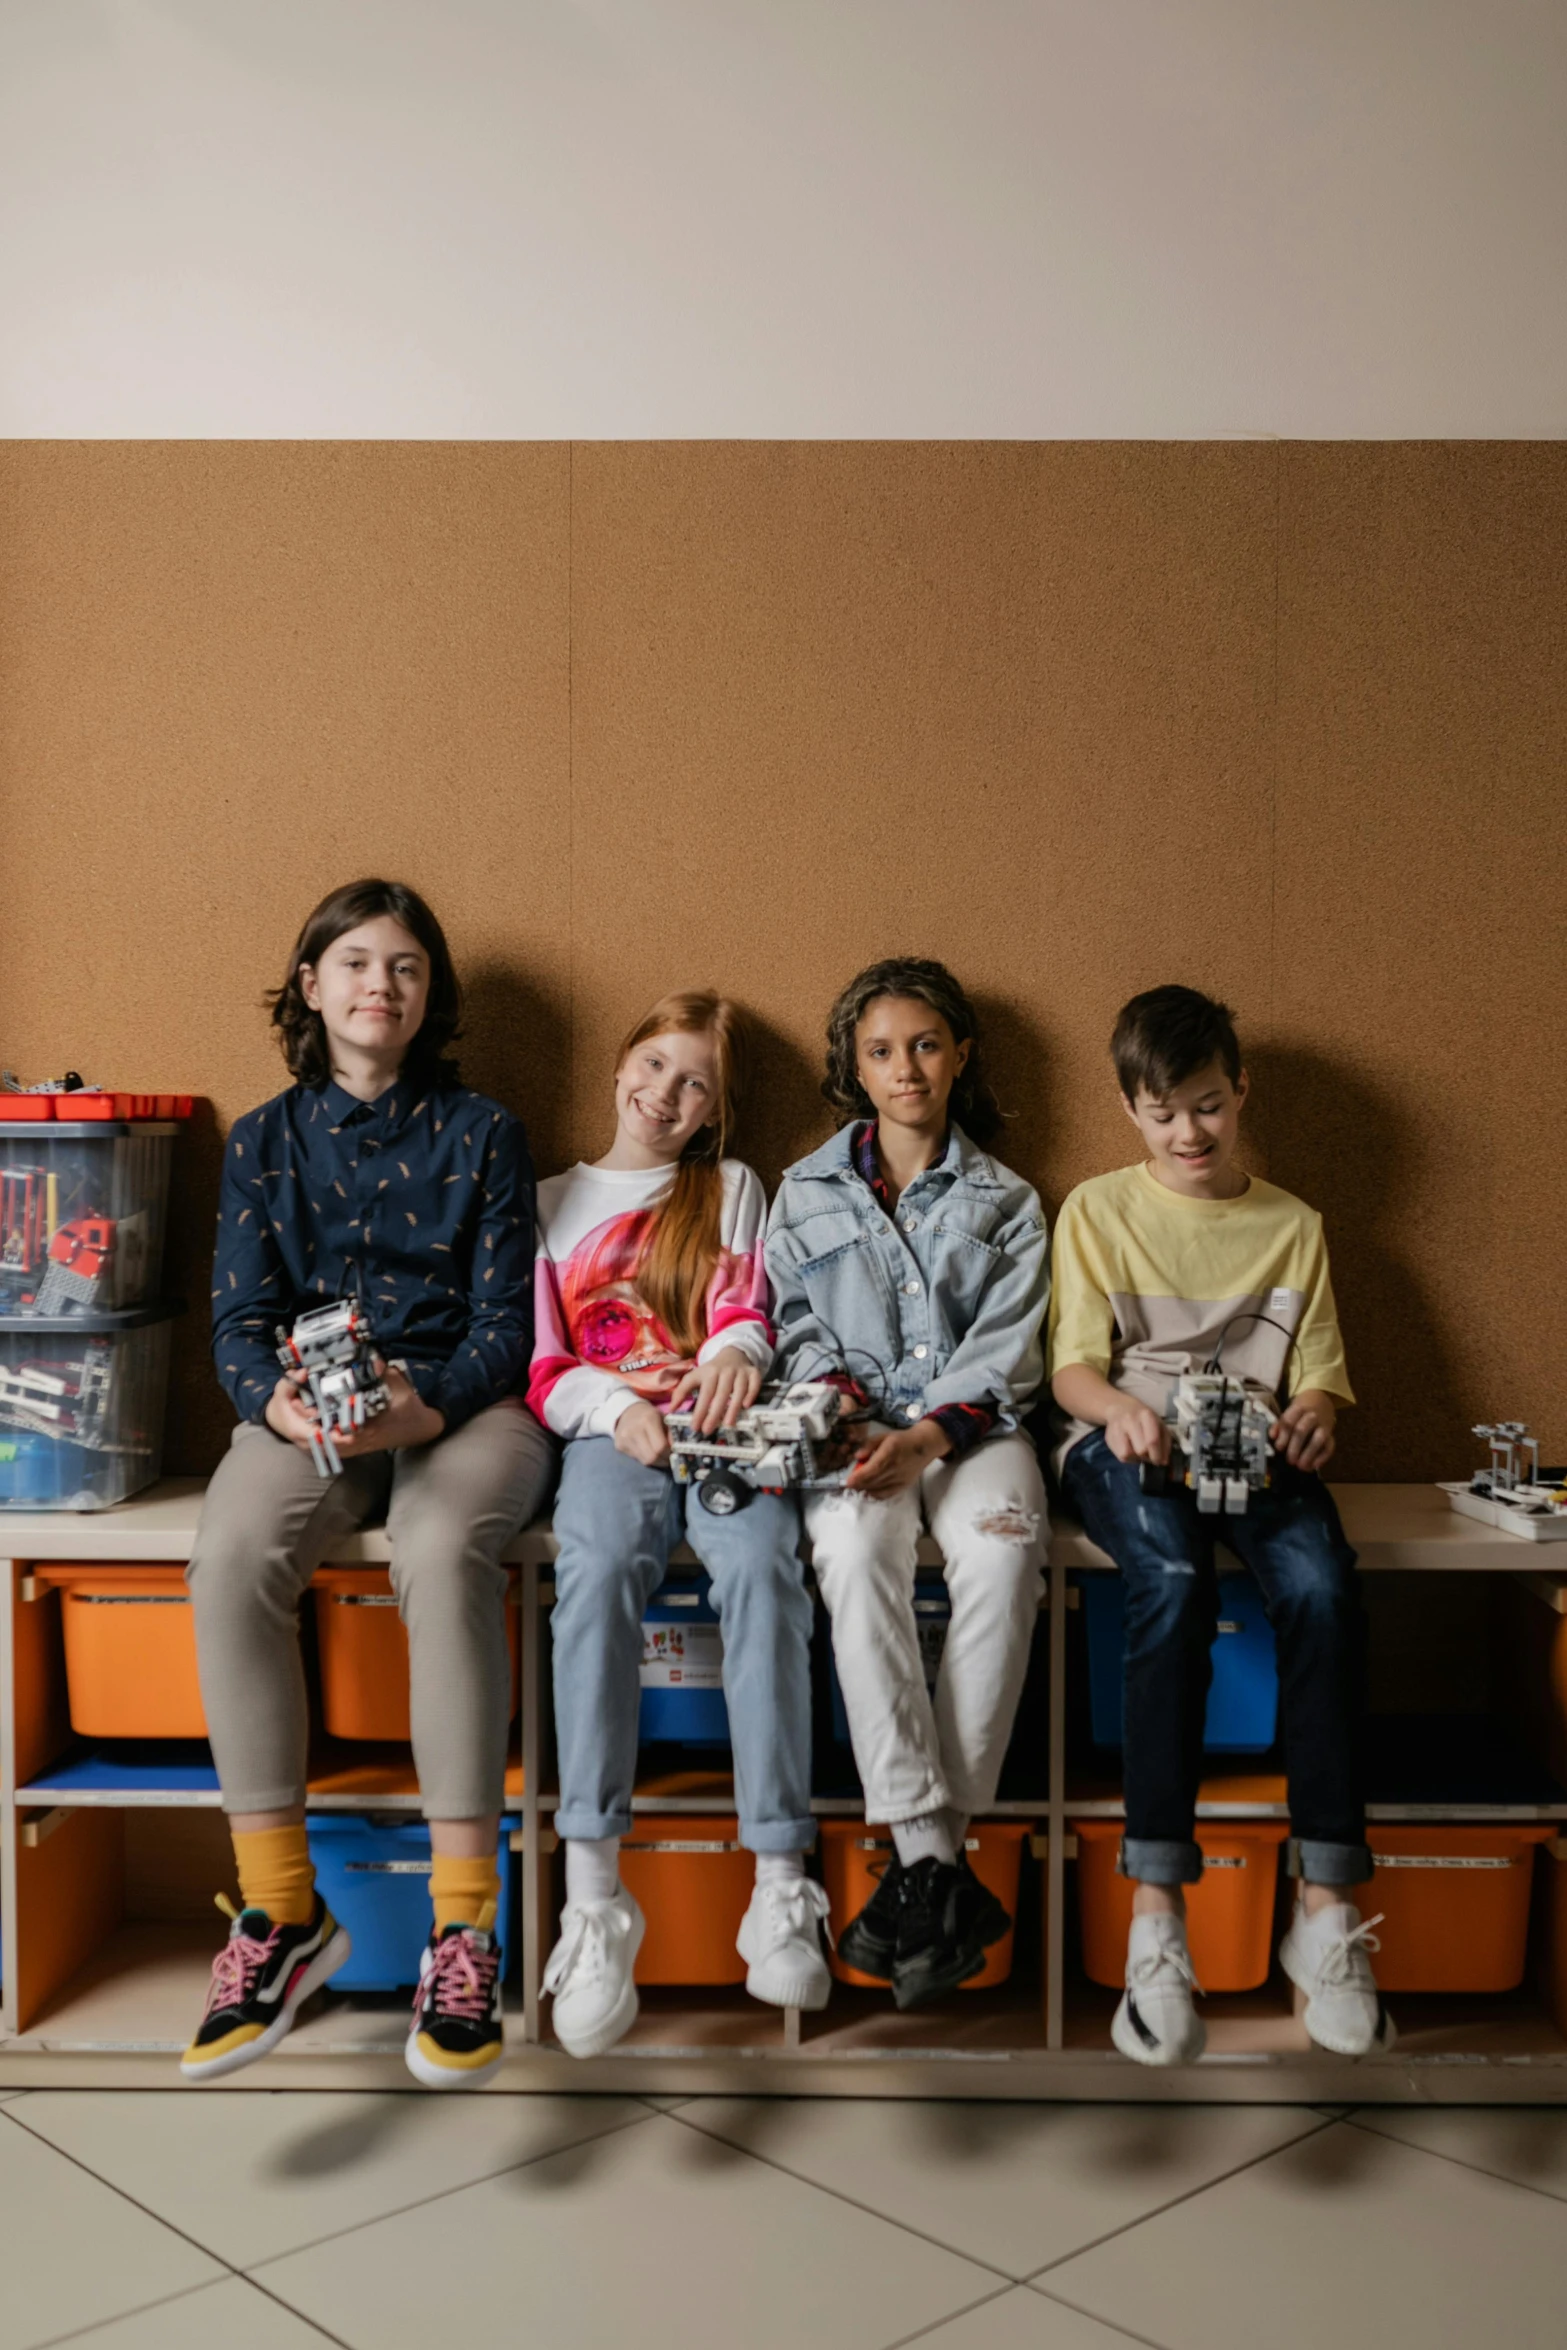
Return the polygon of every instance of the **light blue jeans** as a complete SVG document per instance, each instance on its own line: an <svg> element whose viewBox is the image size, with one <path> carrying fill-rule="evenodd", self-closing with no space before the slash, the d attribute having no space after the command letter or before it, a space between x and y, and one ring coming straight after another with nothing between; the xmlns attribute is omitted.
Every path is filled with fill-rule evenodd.
<svg viewBox="0 0 1567 2350"><path fill-rule="evenodd" d="M812 1613L798 1550L799 1518L792 1499L761 1494L730 1517L714 1516L664 1468L650 1468L619 1452L610 1438L582 1438L567 1443L553 1522L559 1543L552 1631L559 1793L555 1830L566 1839L599 1839L629 1833L637 1754L643 1614L665 1576L671 1550L684 1536L712 1578L712 1603L720 1621L741 1840L753 1852L809 1851L816 1837L810 1806L811 1707L809 1649Z"/></svg>

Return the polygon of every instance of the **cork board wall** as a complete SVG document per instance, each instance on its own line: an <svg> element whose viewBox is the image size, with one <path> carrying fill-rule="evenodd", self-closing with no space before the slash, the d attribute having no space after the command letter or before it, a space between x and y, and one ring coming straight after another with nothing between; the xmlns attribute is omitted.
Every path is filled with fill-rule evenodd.
<svg viewBox="0 0 1567 2350"><path fill-rule="evenodd" d="M35 1077L73 1065L112 1083L191 1089L209 1100L178 1175L172 1279L193 1304L179 1344L168 1466L209 1468L230 1422L206 1361L203 1313L218 1159L227 1122L281 1081L262 1004L304 911L337 880L378 869L412 880L443 914L470 989L467 1074L526 1115L542 1172L607 1142L610 1055L621 1028L668 985L715 983L747 1000L764 1026L747 1149L767 1180L826 1130L815 1083L827 1000L859 962L899 947L944 956L983 1001L1012 1160L1054 1205L1076 1179L1130 1156L1104 1053L1123 996L1172 976L1223 993L1237 1010L1255 1078L1251 1162L1324 1210L1360 1407L1345 1423L1340 1474L1408 1480L1464 1470L1474 1418L1520 1415L1567 1456L1560 1234L1567 1223L1563 769L1567 674L1567 451L1558 444L82 444L0 443L0 756L6 919L0 1058Z"/></svg>

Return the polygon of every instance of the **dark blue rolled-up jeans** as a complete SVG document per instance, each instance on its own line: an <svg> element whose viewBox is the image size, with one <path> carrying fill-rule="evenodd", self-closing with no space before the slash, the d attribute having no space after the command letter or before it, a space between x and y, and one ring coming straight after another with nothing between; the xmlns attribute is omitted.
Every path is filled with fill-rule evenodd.
<svg viewBox="0 0 1567 2350"><path fill-rule="evenodd" d="M1121 1866L1130 1878L1165 1885L1200 1882L1203 1862L1194 1834L1205 1713L1219 1603L1214 1544L1219 1537L1258 1580L1277 1647L1283 1744L1300 1875L1319 1884L1351 1886L1371 1876L1359 1768L1360 1611L1355 1562L1331 1496L1319 1477L1275 1460L1272 1484L1239 1516L1203 1517L1184 1486L1157 1497L1140 1491L1137 1465L1118 1462L1099 1429L1072 1447L1062 1473L1063 1494L1093 1540L1113 1558L1123 1577L1125 1636L1124 1774L1126 1822Z"/></svg>

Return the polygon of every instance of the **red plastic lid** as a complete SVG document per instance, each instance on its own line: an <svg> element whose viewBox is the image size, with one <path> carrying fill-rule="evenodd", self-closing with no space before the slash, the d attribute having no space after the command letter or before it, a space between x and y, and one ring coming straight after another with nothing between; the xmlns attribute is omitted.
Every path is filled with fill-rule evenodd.
<svg viewBox="0 0 1567 2350"><path fill-rule="evenodd" d="M55 1119L64 1122L107 1122L166 1121L186 1119L192 1115L194 1100L192 1095L112 1092L96 1088L45 1094L0 1095L0 1120L33 1121Z"/></svg>

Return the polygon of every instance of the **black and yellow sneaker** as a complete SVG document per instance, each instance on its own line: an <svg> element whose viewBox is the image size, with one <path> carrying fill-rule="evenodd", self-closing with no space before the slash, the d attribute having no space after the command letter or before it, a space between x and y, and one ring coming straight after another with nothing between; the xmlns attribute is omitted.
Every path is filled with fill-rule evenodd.
<svg viewBox="0 0 1567 2350"><path fill-rule="evenodd" d="M180 2063L183 2076L192 2081L210 2080L234 2071L268 2054L289 2031L300 2004L342 1967L352 1951L348 1933L337 1925L318 1892L307 1924L276 1924L258 1908L238 1911L220 1894L216 1904L232 1919L228 1939L214 1961L206 2009L199 2030Z"/></svg>
<svg viewBox="0 0 1567 2350"><path fill-rule="evenodd" d="M891 1980L897 1945L903 1866L894 1850L879 1868L879 1881L869 1901L843 1931L837 1942L837 1954L842 1963L882 1981Z"/></svg>
<svg viewBox="0 0 1567 2350"><path fill-rule="evenodd" d="M935 2000L983 1970L986 1950L1005 1936L1013 1923L1001 1903L976 1877L964 1854L952 1865L927 1857L902 1873L898 1936L891 1972L895 2005L901 2010Z"/></svg>
<svg viewBox="0 0 1567 2350"><path fill-rule="evenodd" d="M456 1924L434 1931L422 1955L414 2018L405 2049L406 2064L418 2082L434 2089L467 2089L482 2085L498 2069L503 2053L499 1946L488 1924L478 1927Z"/></svg>

